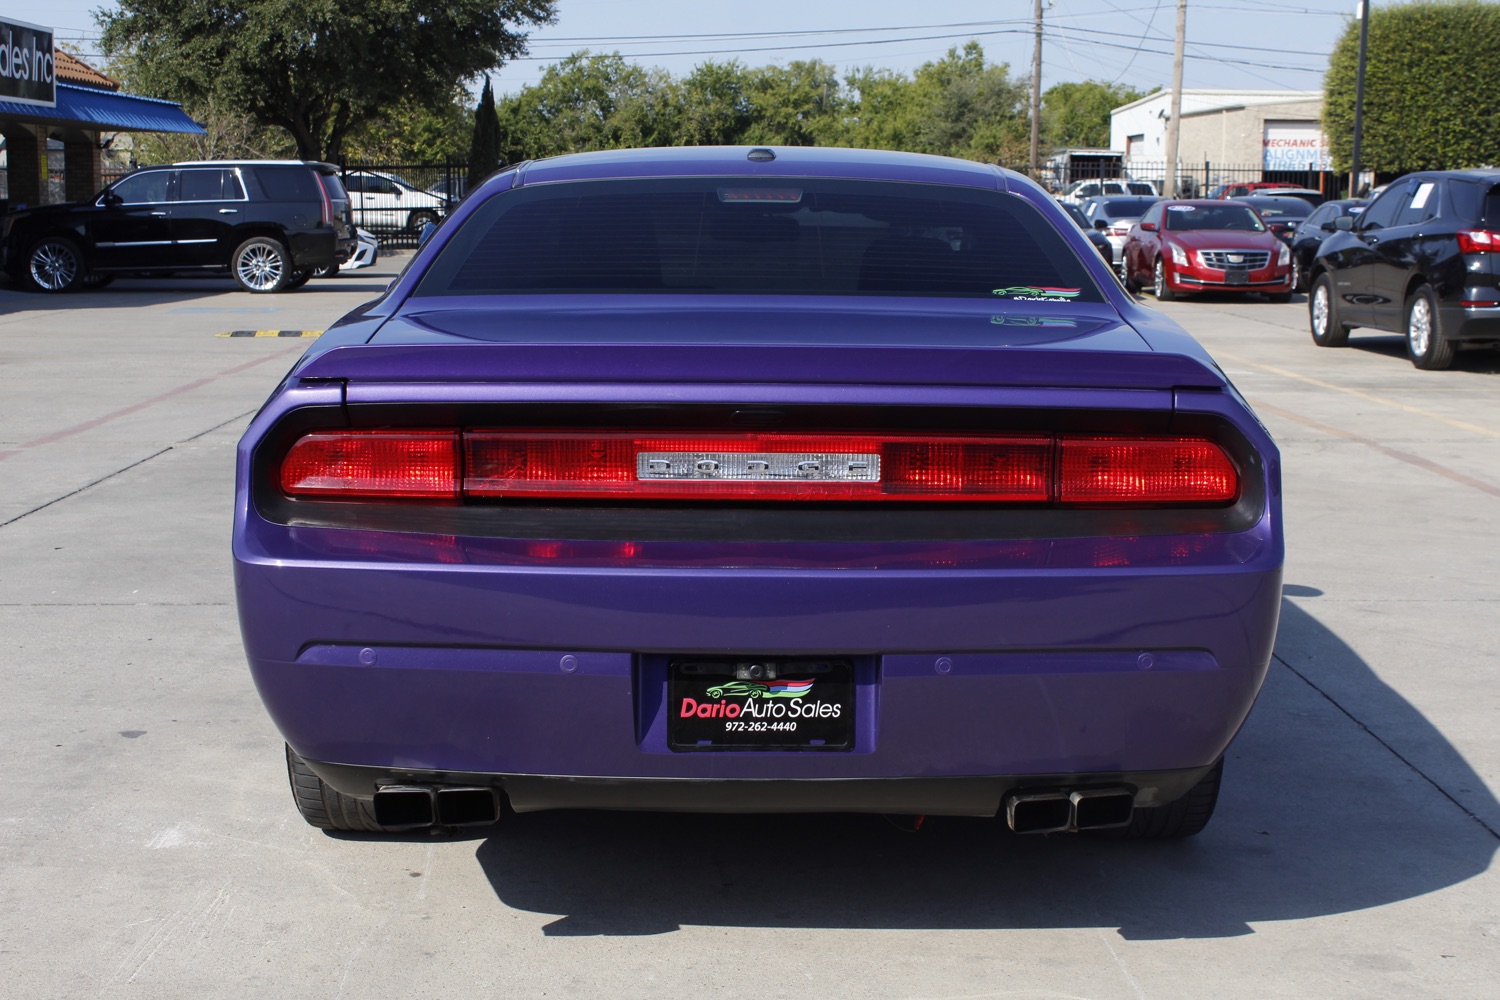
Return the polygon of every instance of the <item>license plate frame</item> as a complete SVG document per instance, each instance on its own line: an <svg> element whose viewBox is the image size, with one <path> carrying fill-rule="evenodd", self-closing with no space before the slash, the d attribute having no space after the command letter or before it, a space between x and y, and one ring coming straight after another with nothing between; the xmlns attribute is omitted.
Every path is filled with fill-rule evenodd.
<svg viewBox="0 0 1500 1000"><path fill-rule="evenodd" d="M1225 281L1227 285L1245 285L1249 283L1249 270L1230 270L1226 270Z"/></svg>
<svg viewBox="0 0 1500 1000"><path fill-rule="evenodd" d="M855 746L856 690L854 662L844 658L738 657L734 658L680 657L668 662L667 732L669 748L676 752L850 752Z"/></svg>

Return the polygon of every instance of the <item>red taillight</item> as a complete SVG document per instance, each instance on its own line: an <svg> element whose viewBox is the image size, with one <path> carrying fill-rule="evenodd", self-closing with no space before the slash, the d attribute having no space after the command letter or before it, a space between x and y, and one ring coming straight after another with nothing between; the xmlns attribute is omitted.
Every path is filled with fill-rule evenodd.
<svg viewBox="0 0 1500 1000"><path fill-rule="evenodd" d="M447 430L342 430L309 433L297 441L284 459L280 472L281 489L290 497L370 499L382 498L454 500L459 496L458 432Z"/></svg>
<svg viewBox="0 0 1500 1000"><path fill-rule="evenodd" d="M1219 504L1235 501L1240 487L1235 466L1219 445L1205 439L1060 435L828 434L731 433L686 435L643 432L509 431L481 430L337 430L312 432L295 442L282 464L279 483L287 497L311 499L407 499L512 498L673 500L989 502L1086 505Z"/></svg>
<svg viewBox="0 0 1500 1000"><path fill-rule="evenodd" d="M1477 229L1460 229L1457 233L1458 244L1461 253L1487 253L1500 251L1500 232Z"/></svg>
<svg viewBox="0 0 1500 1000"><path fill-rule="evenodd" d="M1049 496L1050 438L887 435L822 435L742 434L676 436L635 433L514 432L482 431L464 433L467 496L609 496L642 499L707 498L770 500L903 500L1046 501Z"/></svg>
<svg viewBox="0 0 1500 1000"><path fill-rule="evenodd" d="M1066 503L1228 503L1238 496L1238 475L1231 461L1218 445L1203 439L1140 439L1097 437L1063 437L1059 444L1059 501Z"/></svg>
<svg viewBox="0 0 1500 1000"><path fill-rule="evenodd" d="M331 198L327 189L327 183L322 172L314 171L318 181L319 190L321 195L321 212L320 225L327 225L333 223L333 214Z"/></svg>

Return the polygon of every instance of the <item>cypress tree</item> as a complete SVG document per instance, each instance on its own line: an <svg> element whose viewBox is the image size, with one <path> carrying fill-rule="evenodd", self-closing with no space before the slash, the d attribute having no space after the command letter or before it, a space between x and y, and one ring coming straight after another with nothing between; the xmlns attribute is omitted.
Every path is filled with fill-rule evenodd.
<svg viewBox="0 0 1500 1000"><path fill-rule="evenodd" d="M499 127L491 82L487 78L475 113L474 128L470 146L467 183L467 190L473 189L503 164L500 143Z"/></svg>

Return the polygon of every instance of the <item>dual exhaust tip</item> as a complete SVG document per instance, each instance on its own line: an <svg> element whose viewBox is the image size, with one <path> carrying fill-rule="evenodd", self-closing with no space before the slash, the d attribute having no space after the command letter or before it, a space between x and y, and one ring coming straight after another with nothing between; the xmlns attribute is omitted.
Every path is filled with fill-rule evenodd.
<svg viewBox="0 0 1500 1000"><path fill-rule="evenodd" d="M1006 800L1005 811L1007 823L1011 830L1019 834L1040 834L1121 828L1130 824L1134 809L1135 793L1128 788L1115 786L1066 791L1062 790L1012 793Z"/></svg>
<svg viewBox="0 0 1500 1000"><path fill-rule="evenodd" d="M501 803L497 789L480 786L393 786L380 787L374 794L373 809L376 822L388 830L411 830L435 827L447 828L487 826L499 820Z"/></svg>

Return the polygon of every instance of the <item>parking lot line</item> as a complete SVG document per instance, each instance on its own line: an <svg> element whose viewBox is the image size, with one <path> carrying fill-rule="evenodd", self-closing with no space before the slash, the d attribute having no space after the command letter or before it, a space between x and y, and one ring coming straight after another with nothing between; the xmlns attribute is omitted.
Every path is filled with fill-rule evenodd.
<svg viewBox="0 0 1500 1000"><path fill-rule="evenodd" d="M1429 418L1452 427L1500 439L1500 431L1447 417L1427 410L1358 389L1342 386L1285 369L1252 361L1243 357L1217 350L1215 356L1267 372L1299 381L1311 385L1344 393L1405 412Z"/></svg>
<svg viewBox="0 0 1500 1000"><path fill-rule="evenodd" d="M182 384L158 395L42 437L21 443L11 449L0 451L0 461L15 456L28 449L56 442L102 425L149 407L170 398L212 383L220 379L278 359L282 359L302 348L298 347L277 352L205 377Z"/></svg>

